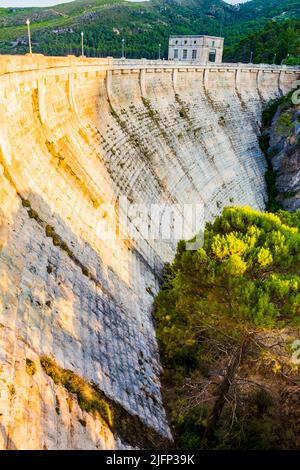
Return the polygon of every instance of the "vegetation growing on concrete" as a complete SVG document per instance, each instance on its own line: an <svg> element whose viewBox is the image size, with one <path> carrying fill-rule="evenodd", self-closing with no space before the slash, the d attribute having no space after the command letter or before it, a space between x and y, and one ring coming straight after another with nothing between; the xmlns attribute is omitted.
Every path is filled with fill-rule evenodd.
<svg viewBox="0 0 300 470"><path fill-rule="evenodd" d="M141 98L143 103L147 110L149 116L158 126L159 124L159 119L158 121L159 116L157 111L152 107L150 99L142 97Z"/></svg>
<svg viewBox="0 0 300 470"><path fill-rule="evenodd" d="M39 216L37 212L32 208L30 203L28 200L24 199L22 199L22 206L27 209L27 214L28 212L29 217L35 220L40 224L42 221Z"/></svg>
<svg viewBox="0 0 300 470"><path fill-rule="evenodd" d="M34 362L31 359L27 358L26 361L26 373L30 376L34 376L36 372L36 366Z"/></svg>
<svg viewBox="0 0 300 470"><path fill-rule="evenodd" d="M51 159L52 163L58 171L61 169L66 172L73 181L87 196L94 207L99 207L98 197L94 195L89 186L86 182L84 178L77 174L76 170L74 170L72 162L68 160L65 156L63 156L60 150L62 144L60 141L60 144L46 140L45 143L48 151L52 158ZM88 136L86 132L81 129L79 129L78 133L83 140L88 144Z"/></svg>
<svg viewBox="0 0 300 470"><path fill-rule="evenodd" d="M189 108L187 104L183 101L178 93L175 93L175 99L178 104L180 108L179 110L179 114L181 118L186 120L190 128L191 123L191 119L189 113Z"/></svg>
<svg viewBox="0 0 300 470"><path fill-rule="evenodd" d="M14 384L9 384L8 387L10 398L13 398L16 394L16 389Z"/></svg>
<svg viewBox="0 0 300 470"><path fill-rule="evenodd" d="M103 420L113 433L125 443L143 448L161 448L170 444L165 440L153 429L149 428L142 422L138 416L128 413L122 406L105 395L95 383L90 383L72 371L62 368L51 358L43 355L40 359L41 364L46 374L52 379L54 383L62 385L67 391L75 396L81 409ZM56 407L57 414L59 412L59 403Z"/></svg>
<svg viewBox="0 0 300 470"><path fill-rule="evenodd" d="M169 143L169 136L165 129L165 126L162 124L159 113L153 106L150 99L142 97L141 98L143 103L147 111L147 113L149 117L153 122L160 132L160 135L164 138L167 143Z"/></svg>
<svg viewBox="0 0 300 470"><path fill-rule="evenodd" d="M59 248L64 251L73 262L78 266L79 266L84 276L89 277L92 281L97 283L97 281L86 266L84 266L81 262L75 255L68 245L56 231L54 227L50 224L46 224L45 222L32 207L30 201L20 196L21 198L23 207L26 208L29 217L35 220L40 226L44 228L46 237L51 238L54 246ZM51 266L47 266L47 271L50 275L53 270Z"/></svg>
<svg viewBox="0 0 300 470"><path fill-rule="evenodd" d="M249 449L296 448L295 437L300 435L299 423L300 407L292 405L289 412L290 400L294 393L300 393L300 384L297 378L298 366L292 360L291 345L294 339L298 339L300 331L300 244L300 214L281 211L276 214L258 212L249 208L229 207L211 224L206 225L203 248L196 251L186 251L184 242L179 243L175 260L167 269L163 286L155 301L156 328L164 370L162 377L165 403L173 429L176 446L180 448L221 449Z"/></svg>

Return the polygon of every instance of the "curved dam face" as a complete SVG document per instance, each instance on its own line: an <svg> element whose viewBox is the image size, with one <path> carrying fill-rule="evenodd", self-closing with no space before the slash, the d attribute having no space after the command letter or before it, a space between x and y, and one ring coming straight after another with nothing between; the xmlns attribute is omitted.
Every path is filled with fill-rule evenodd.
<svg viewBox="0 0 300 470"><path fill-rule="evenodd" d="M297 71L286 68L225 65L212 67L157 62L98 59L53 58L35 55L22 57L0 56L0 416L0 449L115 449L132 445L131 441L124 442L100 418L83 411L74 397L59 383L54 383L39 364L41 356L51 357L62 369L70 369L89 382L93 382L128 414L138 416L145 426L168 439L170 435L162 402L159 379L160 365L151 312L153 297L158 288L162 265L173 258L177 237L145 236L140 227L152 225L160 234L163 216L169 206L176 206L182 216L184 205L201 205L200 226L217 215L224 205L236 203L263 210L266 198L264 176L266 165L257 141L262 107L266 101L290 90L297 77ZM130 207L117 210L119 200L123 198ZM141 213L141 208L154 206L158 211ZM34 363L34 373L29 373L28 364Z"/></svg>

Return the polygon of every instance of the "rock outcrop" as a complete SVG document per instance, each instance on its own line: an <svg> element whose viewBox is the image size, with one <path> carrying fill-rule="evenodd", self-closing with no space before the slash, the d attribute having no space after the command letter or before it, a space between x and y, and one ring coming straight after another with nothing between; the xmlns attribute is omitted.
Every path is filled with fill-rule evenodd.
<svg viewBox="0 0 300 470"><path fill-rule="evenodd" d="M107 425L80 408L74 396L46 375L40 364L41 355L52 357L62 368L71 370L88 382L94 382L106 395L123 407L125 413L137 416L160 437L170 438L161 396L159 378L160 366L151 312L153 296L157 290L163 264L172 259L177 240L146 238L139 233L141 216L138 211L125 214L125 222L116 216L116 201L125 196L130 203L138 203L147 208L158 203L163 214L171 204L181 208L186 204L203 204L202 224L221 211L223 206L233 202L263 210L266 198L264 175L266 163L257 141L262 107L265 101L291 89L297 74L292 69L233 66L210 67L138 61L134 62L90 59L2 56L0 60L0 379L0 449L121 448L132 443L122 443ZM146 221L161 229L161 217L146 215ZM34 374L28 373L27 363L34 363Z"/></svg>
<svg viewBox="0 0 300 470"><path fill-rule="evenodd" d="M300 106L292 103L288 98L284 103L279 105L278 109L267 132L269 136L269 147L267 153L268 158L275 175L277 195L276 198L277 202L281 204L284 209L290 211L298 210L300 207Z"/></svg>

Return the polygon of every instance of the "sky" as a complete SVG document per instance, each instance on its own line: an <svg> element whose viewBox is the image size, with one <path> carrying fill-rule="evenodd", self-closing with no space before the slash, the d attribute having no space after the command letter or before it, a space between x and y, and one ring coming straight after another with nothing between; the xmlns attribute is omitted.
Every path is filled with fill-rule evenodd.
<svg viewBox="0 0 300 470"><path fill-rule="evenodd" d="M33 6L37 7L48 6L56 5L60 3L67 3L74 0L0 0L0 6L3 7L22 7ZM224 0L228 3L235 4L244 2L249 0Z"/></svg>
<svg viewBox="0 0 300 470"><path fill-rule="evenodd" d="M0 0L0 6L3 7L27 7L31 6L40 7L56 5L60 3L67 3L74 0L22 0Z"/></svg>

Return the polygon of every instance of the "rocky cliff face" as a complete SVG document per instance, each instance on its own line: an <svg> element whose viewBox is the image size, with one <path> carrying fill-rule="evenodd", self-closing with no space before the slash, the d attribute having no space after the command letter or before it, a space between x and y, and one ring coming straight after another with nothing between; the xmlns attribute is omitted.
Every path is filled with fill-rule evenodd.
<svg viewBox="0 0 300 470"><path fill-rule="evenodd" d="M270 127L267 132L270 138L267 154L271 165L276 177L276 187L278 194L276 199L286 210L292 211L300 209L300 106L292 104L290 96L284 103L280 104Z"/></svg>
<svg viewBox="0 0 300 470"><path fill-rule="evenodd" d="M291 70L226 67L210 68L139 62L113 63L109 60L32 57L0 57L0 356L0 445L1 449L116 448L137 444L129 439L121 442L117 427L101 419L101 413L91 413L64 375L61 381L53 374L48 375L40 364L41 355L52 358L63 371L71 370L87 383L93 382L107 397L121 407L125 416L138 417L144 427L157 434L155 440L170 438L161 396L159 378L160 366L151 312L153 297L158 288L163 263L172 259L177 239L144 238L140 233L140 210L128 212L123 221L116 214L116 203L122 196L147 208L158 203L163 214L169 205L202 204L201 225L221 211L223 206L233 202L263 209L266 198L264 176L266 163L258 144L257 137L263 103L291 88L297 74ZM146 215L146 220L160 230L162 217Z"/></svg>

